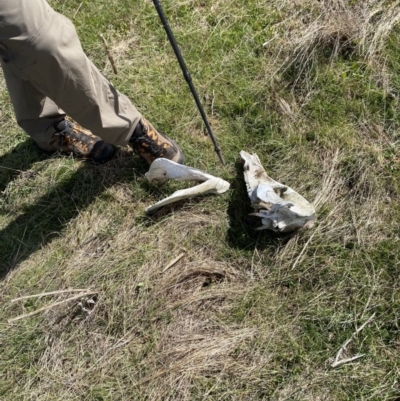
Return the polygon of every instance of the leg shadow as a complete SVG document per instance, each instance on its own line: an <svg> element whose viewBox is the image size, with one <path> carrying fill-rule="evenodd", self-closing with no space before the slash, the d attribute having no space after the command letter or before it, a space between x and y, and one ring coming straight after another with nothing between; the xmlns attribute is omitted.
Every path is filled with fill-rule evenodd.
<svg viewBox="0 0 400 401"><path fill-rule="evenodd" d="M0 280L4 278L10 271L16 268L33 253L52 241L52 239L58 236L64 227L108 188L119 182L132 182L132 169L136 166L131 155L121 150L116 157L105 165L95 165L88 163L83 164L72 176L62 179L44 195L37 199L35 203L24 207L23 212L4 228L0 230ZM5 166L12 170L15 166L21 172L21 165L16 166L13 161L13 156L19 152L25 153L27 144L21 144L8 155L1 157L0 163L9 163ZM29 155L31 164L36 156ZM27 167L29 163L25 163L22 167Z"/></svg>
<svg viewBox="0 0 400 401"><path fill-rule="evenodd" d="M48 156L38 149L33 140L30 138L19 144L9 152L0 157L0 192L4 191L8 184L10 182L22 173L30 169L34 163L48 158Z"/></svg>

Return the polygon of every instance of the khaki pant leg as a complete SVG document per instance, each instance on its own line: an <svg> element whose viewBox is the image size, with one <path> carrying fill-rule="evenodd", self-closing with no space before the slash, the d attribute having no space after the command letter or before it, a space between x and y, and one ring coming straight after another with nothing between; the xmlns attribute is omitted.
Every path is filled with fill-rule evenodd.
<svg viewBox="0 0 400 401"><path fill-rule="evenodd" d="M15 89L15 85L9 83L11 77L19 77L35 89L36 95L42 94L37 118L47 118L55 112L55 104L81 125L110 143L123 145L127 143L141 115L126 96L119 93L84 54L74 27L68 19L57 13L43 0L3 0L0 4L0 41L5 53L2 63L10 93ZM27 123L22 127L38 141L48 141L51 130L44 131L40 134ZM12 93L13 104L24 114L24 100L20 98L21 94L18 90L16 94ZM28 91L25 96L32 92Z"/></svg>
<svg viewBox="0 0 400 401"><path fill-rule="evenodd" d="M65 113L50 99L37 90L30 82L22 79L7 68L3 69L7 86L13 106L17 121L20 127L32 137L37 142L46 141L51 138L55 131L53 123L62 119L65 117Z"/></svg>

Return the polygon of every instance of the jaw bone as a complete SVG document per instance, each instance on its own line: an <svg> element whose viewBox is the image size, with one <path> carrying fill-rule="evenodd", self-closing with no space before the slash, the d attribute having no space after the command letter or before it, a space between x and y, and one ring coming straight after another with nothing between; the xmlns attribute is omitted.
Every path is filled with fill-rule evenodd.
<svg viewBox="0 0 400 401"><path fill-rule="evenodd" d="M151 182L155 181L156 183L161 184L165 183L169 179L176 179L182 181L193 181L202 182L202 184L186 189L176 191L170 196L145 209L146 214L151 214L155 212L160 208L164 206L181 200L190 198L201 195L210 194L221 194L229 190L230 184L222 179L208 174L194 168L178 164L167 159L159 158L152 163L149 170L145 175L148 181Z"/></svg>
<svg viewBox="0 0 400 401"><path fill-rule="evenodd" d="M244 175L248 194L253 207L257 211L253 215L261 218L262 226L257 228L257 230L268 229L277 232L289 232L301 227L310 228L314 225L316 219L315 210L313 205L291 188L280 183L269 177L262 166L257 155L251 155L244 151L240 152L241 157L244 161Z"/></svg>

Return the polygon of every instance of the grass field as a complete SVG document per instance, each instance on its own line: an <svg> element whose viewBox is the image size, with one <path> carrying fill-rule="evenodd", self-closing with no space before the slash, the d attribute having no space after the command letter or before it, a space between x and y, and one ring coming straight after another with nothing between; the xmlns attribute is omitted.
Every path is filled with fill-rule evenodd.
<svg viewBox="0 0 400 401"><path fill-rule="evenodd" d="M125 93L149 120L180 142L188 164L230 181L231 190L220 197L204 197L165 208L150 219L143 210L185 184L171 182L160 188L147 183L143 174L149 169L126 146L109 163L98 166L67 156L42 154L16 123L2 75L0 89L0 401L36 400L135 401L266 400L400 400L400 237L400 120L399 1L305 0L165 0L161 1L227 162L221 167L152 3L146 0L51 0L51 5L75 23L85 52L121 92ZM241 149L258 154L269 176L294 188L315 205L318 220L313 229L282 235L256 231L238 157ZM105 54L99 34L105 35L119 71L115 76ZM340 358L362 357L332 369L331 365L341 346L351 339ZM54 295L11 302L14 298L61 290ZM11 323L7 320L48 306L47 310ZM90 293L68 302L79 293L65 291L80 288ZM169 263L183 253L179 261L169 268Z"/></svg>

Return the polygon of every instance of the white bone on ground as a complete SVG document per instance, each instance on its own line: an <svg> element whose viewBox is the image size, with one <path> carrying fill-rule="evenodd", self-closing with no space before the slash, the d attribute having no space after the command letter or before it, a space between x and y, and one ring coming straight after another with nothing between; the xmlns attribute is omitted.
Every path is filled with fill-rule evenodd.
<svg viewBox="0 0 400 401"><path fill-rule="evenodd" d="M267 183L260 183L257 187L255 193L258 200L264 203L271 204L279 204L283 206L287 206L292 205L291 202L288 202L284 200L278 195L277 194L272 186ZM286 188L288 187L283 187Z"/></svg>
<svg viewBox="0 0 400 401"><path fill-rule="evenodd" d="M149 182L155 181L159 184L163 184L169 179L174 179L182 181L196 181L203 182L215 177L211 175L191 167L179 164L170 160L163 158L159 158L154 161L151 165L149 171L145 175L145 176Z"/></svg>
<svg viewBox="0 0 400 401"><path fill-rule="evenodd" d="M252 155L242 150L240 154L244 162L244 175L247 187L247 191L253 207L258 212L252 214L261 218L262 226L257 229L269 229L278 232L286 232L296 230L294 229L304 227L311 228L316 219L314 206L303 197L291 188L276 181L267 175L257 155ZM262 208L268 206L268 210Z"/></svg>
<svg viewBox="0 0 400 401"><path fill-rule="evenodd" d="M206 181L196 186L187 189L179 190L175 192L170 196L147 208L145 211L148 214L152 214L160 208L164 206L181 200L190 198L201 195L210 194L221 194L225 192L229 189L230 185L228 182L220 178L211 176L213 177Z"/></svg>

